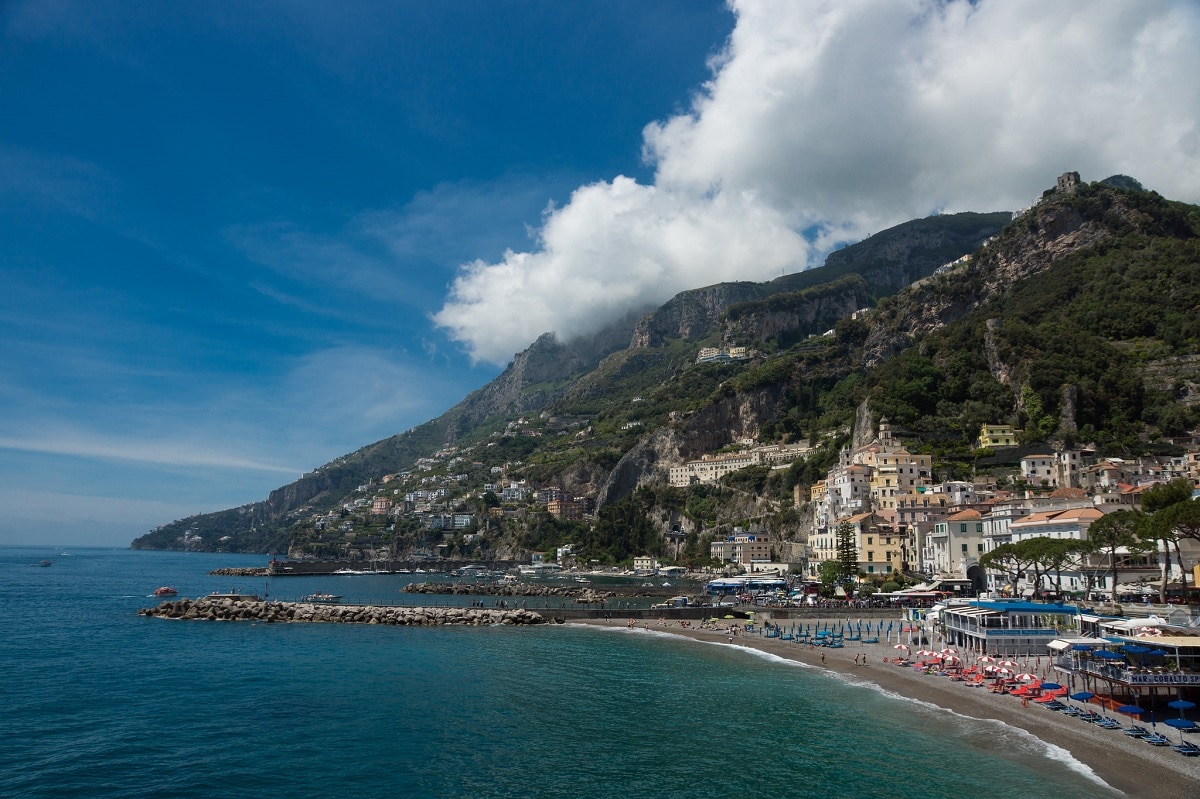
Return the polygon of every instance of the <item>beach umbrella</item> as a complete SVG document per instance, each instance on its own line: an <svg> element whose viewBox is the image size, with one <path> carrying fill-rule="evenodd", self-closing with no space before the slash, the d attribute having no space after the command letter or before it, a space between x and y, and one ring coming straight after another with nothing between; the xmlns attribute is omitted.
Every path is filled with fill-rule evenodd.
<svg viewBox="0 0 1200 799"><path fill-rule="evenodd" d="M1006 676L1010 676L1014 674L1013 670L1009 668L1005 667L1001 667L996 669L996 673Z"/></svg>
<svg viewBox="0 0 1200 799"><path fill-rule="evenodd" d="M1086 701L1092 699L1096 695L1092 692L1084 691L1073 693L1070 698L1077 701Z"/></svg>
<svg viewBox="0 0 1200 799"><path fill-rule="evenodd" d="M991 663L995 662L995 658L992 657L985 654L980 656L977 660L984 663Z"/></svg>
<svg viewBox="0 0 1200 799"><path fill-rule="evenodd" d="M1062 685L1057 683L1051 682L1045 682L1041 683L1041 689L1048 691L1056 691L1062 689Z"/></svg>
<svg viewBox="0 0 1200 799"><path fill-rule="evenodd" d="M1003 667L1010 668L1018 668L1020 664L1014 661L1008 660L1003 660L1005 661L1000 661L999 665Z"/></svg>
<svg viewBox="0 0 1200 799"><path fill-rule="evenodd" d="M907 652L910 648L904 644L897 644L892 647L898 650L904 650Z"/></svg>
<svg viewBox="0 0 1200 799"><path fill-rule="evenodd" d="M1187 700L1178 699L1167 703L1169 707L1180 710L1180 718L1182 718L1183 711L1195 708L1196 704Z"/></svg>
<svg viewBox="0 0 1200 799"><path fill-rule="evenodd" d="M1179 730L1181 735L1181 743L1183 740L1183 734L1184 730L1194 729L1197 725L1192 721L1180 718L1179 719L1169 718L1164 721L1165 724Z"/></svg>
<svg viewBox="0 0 1200 799"><path fill-rule="evenodd" d="M944 648L939 651L943 654L947 654L954 655L958 653L956 649L949 647Z"/></svg>
<svg viewBox="0 0 1200 799"><path fill-rule="evenodd" d="M1145 712L1145 710L1135 705L1121 705L1115 709L1116 712L1133 716L1137 716Z"/></svg>
<svg viewBox="0 0 1200 799"><path fill-rule="evenodd" d="M1015 675L1015 679L1024 682L1028 682L1033 681L1037 679L1037 675L1028 672L1024 672Z"/></svg>

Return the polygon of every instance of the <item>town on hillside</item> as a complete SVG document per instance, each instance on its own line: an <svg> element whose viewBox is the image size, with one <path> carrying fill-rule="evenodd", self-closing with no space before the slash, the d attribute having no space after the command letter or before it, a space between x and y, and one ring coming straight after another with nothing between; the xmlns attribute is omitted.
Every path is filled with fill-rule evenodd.
<svg viewBox="0 0 1200 799"><path fill-rule="evenodd" d="M712 572L790 575L815 582L823 579L822 566L854 554L853 582L907 585L918 579L966 594L1025 597L1052 594L1107 599L1157 592L1165 570L1170 588L1200 584L1194 567L1183 581L1183 565L1200 560L1200 541L1181 539L1178 553L1137 546L1121 546L1062 561L1055 570L1013 567L997 555L1034 538L1087 542L1089 527L1114 511L1139 509L1145 491L1182 479L1195 491L1200 485L1200 446L1195 440L1179 441L1183 455L1129 458L1098 457L1093 448L1033 451L1017 456L1021 432L1005 424L984 424L975 443L980 452L1012 452L1016 468L971 479L935 481L931 455L911 451L884 418L868 442L845 446L822 480L795 489L793 503L803 521L793 537L800 545L780 548L765 531L738 527L718 534L706 543ZM515 420L489 442L464 448L445 447L406 470L362 485L339 507L326 511L296 510L293 518L311 525L312 533L297 555L359 559L478 557L493 525L528 519L531 512L566 521L594 521L595 498L507 477L523 463L516 459L492 466L484 454L500 440L547 435L588 435L588 420L542 416ZM718 483L726 476L751 466L785 469L813 452L809 442L763 445L747 441L734 451L714 453L666 467L664 477L676 488ZM634 552L633 562L641 574L680 564L682 533L676 525L667 532L660 556ZM408 552L392 552L393 531L402 524L419 527L428 545ZM544 560L568 567L585 567L569 546L547 551Z"/></svg>

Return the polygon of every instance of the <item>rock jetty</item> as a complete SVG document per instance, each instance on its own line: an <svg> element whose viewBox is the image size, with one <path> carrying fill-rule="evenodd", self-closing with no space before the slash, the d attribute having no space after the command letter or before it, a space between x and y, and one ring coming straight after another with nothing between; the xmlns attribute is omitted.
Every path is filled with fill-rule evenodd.
<svg viewBox="0 0 1200 799"><path fill-rule="evenodd" d="M242 577L259 577L268 575L268 569L265 567L226 567L213 570L208 573L208 575Z"/></svg>
<svg viewBox="0 0 1200 799"><path fill-rule="evenodd" d="M443 583L421 582L407 584L401 590L406 593L520 597L545 597L586 598L590 601L600 601L618 596L613 591L597 591L585 586L561 586L539 585L524 583L506 584L484 583Z"/></svg>
<svg viewBox="0 0 1200 799"><path fill-rule="evenodd" d="M497 624L512 625L528 625L545 623L546 619L536 612L522 609L466 608L434 608L364 605L335 605L295 602L259 601L202 598L197 600L186 599L164 602L156 607L139 609L138 615L177 619L240 621L257 621L267 623L343 623L421 626L457 625L480 626Z"/></svg>

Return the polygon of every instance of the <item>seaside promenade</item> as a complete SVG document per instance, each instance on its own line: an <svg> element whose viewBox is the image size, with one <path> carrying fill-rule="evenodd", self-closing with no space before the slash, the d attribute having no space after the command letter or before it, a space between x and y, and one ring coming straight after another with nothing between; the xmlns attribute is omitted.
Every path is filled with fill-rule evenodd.
<svg viewBox="0 0 1200 799"><path fill-rule="evenodd" d="M1157 747L1114 730L1105 729L1012 695L991 693L986 687L977 687L893 661L906 652L895 649L897 638L875 642L847 641L840 649L764 636L761 631L764 623L771 620L769 612L756 614L755 632L746 632L744 619L725 619L703 626L687 620L604 618L578 619L574 623L621 629L645 630L730 646L752 648L827 671L972 718L996 720L1025 731L1043 741L1062 748L1088 767L1104 782L1131 797L1200 797L1200 758L1187 758L1167 747ZM813 627L845 625L846 615L804 620ZM1180 732L1159 724L1159 729L1178 743ZM1109 711L1126 728L1138 720ZM776 623L785 628L795 623L795 619L781 619ZM1056 675L1049 671L1047 679L1054 680ZM1030 657L1030 669L1038 661ZM1044 655L1041 664L1049 663Z"/></svg>

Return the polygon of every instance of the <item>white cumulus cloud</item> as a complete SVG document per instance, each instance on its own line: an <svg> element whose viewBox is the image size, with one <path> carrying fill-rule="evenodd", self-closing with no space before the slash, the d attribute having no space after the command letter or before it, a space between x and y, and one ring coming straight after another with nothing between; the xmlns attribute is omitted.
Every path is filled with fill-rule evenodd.
<svg viewBox="0 0 1200 799"><path fill-rule="evenodd" d="M565 206L547 211L533 252L507 252L500 261L464 264L436 321L477 359L501 363L547 330L565 337L588 332L638 304L661 302L681 290L724 280L761 280L808 265L832 243L853 240L907 219L939 211L1015 209L1026 206L1063 171L1076 170L1088 181L1125 172L1168 197L1200 202L1200 80L1200 6L1185 0L1113 0L1109 2L1018 0L821 0L791 3L733 0L737 26L687 112L645 127L644 156L656 169L653 186L622 178L579 188Z"/></svg>

